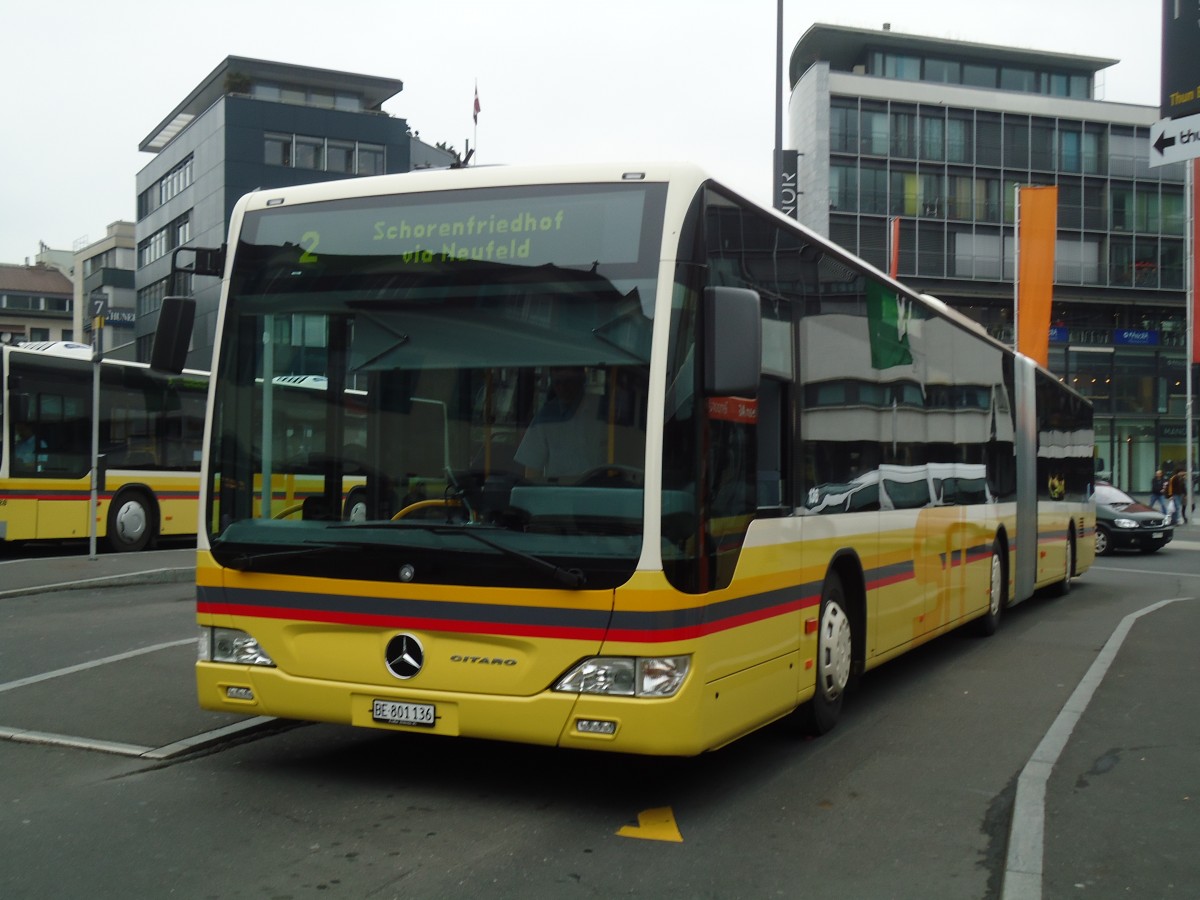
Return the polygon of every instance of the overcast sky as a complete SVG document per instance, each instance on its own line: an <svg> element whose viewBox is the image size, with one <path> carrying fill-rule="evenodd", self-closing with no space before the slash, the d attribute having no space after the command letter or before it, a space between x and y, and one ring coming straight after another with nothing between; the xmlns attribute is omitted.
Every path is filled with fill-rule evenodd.
<svg viewBox="0 0 1200 900"><path fill-rule="evenodd" d="M135 174L152 159L136 146L226 56L235 55L402 79L405 89L384 106L432 144L443 140L461 151L467 138L478 150L476 161L489 164L614 159L687 159L700 163L735 189L768 204L774 131L775 1L766 0L465 0L443 3L406 0L288 0L205 0L199 3L147 3L140 0L12 0L5 7L5 49L0 60L0 263L32 261L41 242L65 250L102 237L109 222L135 218ZM785 0L784 58L813 21L875 29L888 21L896 32L1120 59L1102 74L1101 99L1158 106L1161 17L1160 0L844 0L840 3ZM476 79L482 110L476 131L471 115Z"/></svg>

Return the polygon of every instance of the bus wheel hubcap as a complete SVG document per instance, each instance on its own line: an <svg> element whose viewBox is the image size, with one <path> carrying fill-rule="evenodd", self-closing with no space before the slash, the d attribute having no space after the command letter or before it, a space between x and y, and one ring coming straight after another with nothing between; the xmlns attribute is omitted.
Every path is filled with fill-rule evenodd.
<svg viewBox="0 0 1200 900"><path fill-rule="evenodd" d="M1000 612L1002 571L999 556L994 553L992 557L991 572L990 601L989 603L990 613L994 616Z"/></svg>
<svg viewBox="0 0 1200 900"><path fill-rule="evenodd" d="M118 512L116 520L119 534L125 541L135 541L144 533L146 526L146 518L145 511L139 503L131 501L123 504Z"/></svg>
<svg viewBox="0 0 1200 900"><path fill-rule="evenodd" d="M851 664L851 633L850 624L843 610L837 602L828 602L822 616L819 666L820 688L825 697L835 700L845 688L849 680Z"/></svg>

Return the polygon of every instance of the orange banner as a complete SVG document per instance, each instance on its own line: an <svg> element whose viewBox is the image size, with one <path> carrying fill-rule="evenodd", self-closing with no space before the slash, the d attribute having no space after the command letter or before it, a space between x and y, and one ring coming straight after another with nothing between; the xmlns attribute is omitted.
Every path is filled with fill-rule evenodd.
<svg viewBox="0 0 1200 900"><path fill-rule="evenodd" d="M1018 329L1016 349L1044 366L1048 365L1049 331L1053 293L1057 220L1057 186L1028 186L1019 188L1019 209L1017 309Z"/></svg>

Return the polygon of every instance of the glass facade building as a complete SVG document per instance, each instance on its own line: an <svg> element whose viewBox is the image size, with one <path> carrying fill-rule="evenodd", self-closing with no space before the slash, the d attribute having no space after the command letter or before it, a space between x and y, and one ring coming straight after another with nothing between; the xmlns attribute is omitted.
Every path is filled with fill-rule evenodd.
<svg viewBox="0 0 1200 900"><path fill-rule="evenodd" d="M1013 267L1017 185L1055 185L1058 189L1056 265L1049 362L1051 371L1095 403L1097 454L1102 472L1127 489L1143 494L1158 463L1185 458L1185 245L1187 225L1183 164L1150 167L1150 127L1158 118L1158 108L1095 100L1096 74L1117 60L993 46L818 24L808 30L790 54L789 142L799 153L799 219L884 270L889 270L891 221L899 218L898 278L968 314L1001 340L1013 341Z"/></svg>

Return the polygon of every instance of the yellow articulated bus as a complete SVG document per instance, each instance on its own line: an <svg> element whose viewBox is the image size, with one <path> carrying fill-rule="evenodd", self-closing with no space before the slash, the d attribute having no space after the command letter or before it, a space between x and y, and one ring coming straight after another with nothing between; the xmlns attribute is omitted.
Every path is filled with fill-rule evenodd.
<svg viewBox="0 0 1200 900"><path fill-rule="evenodd" d="M820 733L834 726L851 679L916 646L969 622L990 635L1005 609L1044 587L1066 591L1094 559L1093 421L1089 403L935 299L919 295L792 220L745 200L691 166L659 164L433 171L255 192L238 202L232 220L208 418L197 573L199 703L209 709L435 734L645 754L690 755L714 749L784 716ZM305 451L318 486L304 509L282 519L260 489L287 461L279 444L277 377L298 371L328 379Z"/></svg>
<svg viewBox="0 0 1200 900"><path fill-rule="evenodd" d="M154 544L160 536L194 535L197 531L199 476L208 376L206 372L159 373L142 364L105 359L100 366L100 410L93 406L92 348L72 342L44 342L2 347L0 395L0 542L90 538L89 511L91 506L93 417L98 415L99 455L95 535L117 551L137 551Z"/></svg>

